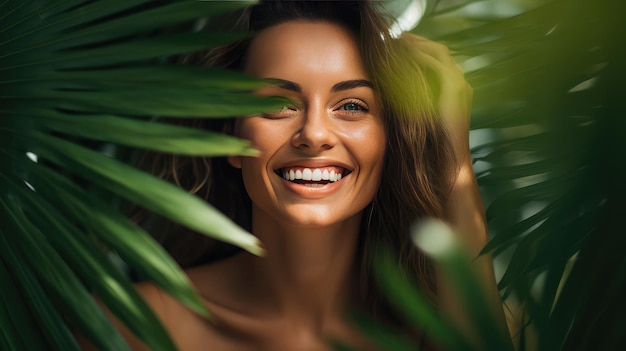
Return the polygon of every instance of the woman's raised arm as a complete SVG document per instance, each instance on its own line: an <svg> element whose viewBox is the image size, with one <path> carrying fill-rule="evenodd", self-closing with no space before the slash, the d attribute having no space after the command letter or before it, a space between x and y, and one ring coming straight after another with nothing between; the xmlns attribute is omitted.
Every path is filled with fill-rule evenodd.
<svg viewBox="0 0 626 351"><path fill-rule="evenodd" d="M464 77L464 73L451 56L449 50L446 46L412 34L405 34L405 40L410 40L417 49L418 58L434 72L439 84L437 104L452 145L455 162L451 191L445 205L445 215L448 222L453 228L467 248L470 256L479 258L473 261L475 271L481 281L492 308L492 314L503 327L503 332L508 334L500 297L497 288L490 254L478 256L489 239L486 222L484 206L473 169L469 145L469 131L473 90ZM474 335L473 326L465 314L458 312L462 310L459 300L451 283L442 278L442 274L438 271L437 276L440 307L443 313L449 315L458 326L468 335Z"/></svg>

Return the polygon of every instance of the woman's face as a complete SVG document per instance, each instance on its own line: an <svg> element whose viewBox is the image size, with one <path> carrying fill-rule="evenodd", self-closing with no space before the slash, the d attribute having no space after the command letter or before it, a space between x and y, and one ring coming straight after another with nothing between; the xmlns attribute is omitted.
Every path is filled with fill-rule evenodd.
<svg viewBox="0 0 626 351"><path fill-rule="evenodd" d="M262 152L259 157L229 157L231 165L241 168L245 186L253 204L253 216L266 216L274 221L292 226L307 228L333 225L356 217L370 203L379 186L386 144L380 102L366 72L354 37L340 26L325 22L292 21L269 27L258 34L250 45L245 66L245 72L256 77L279 79L281 85L259 89L258 94L285 97L294 103L276 112L244 118L236 121L235 135L249 140Z"/></svg>

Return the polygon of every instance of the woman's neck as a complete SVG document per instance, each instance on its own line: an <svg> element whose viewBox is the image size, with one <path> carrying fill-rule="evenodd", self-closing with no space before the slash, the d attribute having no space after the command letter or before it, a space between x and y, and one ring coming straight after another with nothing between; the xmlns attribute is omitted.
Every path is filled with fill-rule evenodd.
<svg viewBox="0 0 626 351"><path fill-rule="evenodd" d="M360 214L334 225L318 228L291 226L277 222L270 216L258 215L253 217L253 231L263 244L266 250L266 257L247 256L249 273L245 275L251 278L249 285L255 296L254 302L264 304L267 311L314 328L321 328L325 321L336 318L346 308L346 304L354 301L357 272L355 264L360 222Z"/></svg>

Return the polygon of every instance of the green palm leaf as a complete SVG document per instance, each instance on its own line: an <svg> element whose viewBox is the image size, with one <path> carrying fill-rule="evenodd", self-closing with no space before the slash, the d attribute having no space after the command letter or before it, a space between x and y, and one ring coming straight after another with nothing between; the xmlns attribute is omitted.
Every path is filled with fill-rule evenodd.
<svg viewBox="0 0 626 351"><path fill-rule="evenodd" d="M247 33L193 32L194 23L246 6L246 2L114 0L86 1L6 1L0 3L0 198L2 206L0 232L2 256L0 274L4 287L0 295L2 310L0 342L3 349L45 349L68 350L77 348L70 329L81 333L103 350L125 350L124 342L95 302L92 292L124 323L153 350L171 350L175 347L153 313L102 251L102 244L118 254L144 277L153 281L189 307L204 315L209 314L176 264L152 238L111 206L111 202L96 195L105 193L134 202L209 236L232 243L255 253L261 252L256 239L201 200L168 183L141 172L122 162L91 149L97 142L193 156L256 155L248 142L210 132L190 129L159 122L158 117L187 117L210 118L242 116L274 109L281 101L250 96L249 91L269 83L254 80L237 73L208 68L177 65L170 56L206 49L243 38Z"/></svg>
<svg viewBox="0 0 626 351"><path fill-rule="evenodd" d="M623 185L625 145L623 107L624 51L619 35L625 28L620 16L625 10L623 2L607 0L591 2L577 1L484 1L442 2L418 29L420 33L447 43L467 70L467 78L474 87L475 101L472 127L476 142L473 152L478 179L488 203L487 214L493 239L483 251L494 253L508 262L500 283L504 295L524 303L537 335L537 341L522 345L523 349L555 350L560 349L623 349L626 341L615 327L624 325L622 296L625 291L624 265L626 244L619 221L625 189Z"/></svg>

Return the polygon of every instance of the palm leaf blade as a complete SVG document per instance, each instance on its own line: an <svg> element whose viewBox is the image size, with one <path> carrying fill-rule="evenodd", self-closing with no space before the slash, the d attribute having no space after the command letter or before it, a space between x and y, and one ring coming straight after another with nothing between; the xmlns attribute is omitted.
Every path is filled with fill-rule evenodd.
<svg viewBox="0 0 626 351"><path fill-rule="evenodd" d="M120 214L105 207L96 199L85 193L78 187L48 170L32 170L33 178L28 180L49 198L59 200L53 204L62 208L67 212L79 214L80 224L94 231L100 239L108 244L142 274L150 278L199 314L208 315L207 310L190 287L187 279L174 262L154 240L138 227L132 224Z"/></svg>
<svg viewBox="0 0 626 351"><path fill-rule="evenodd" d="M94 140L136 147L151 150L197 156L215 156L236 155L255 156L259 153L247 141L224 135L220 133L208 132L147 121L141 121L113 116L83 116L79 118L53 111L43 111L36 114L36 119L31 123L38 124L43 128L68 135L73 135ZM142 134L142 138L132 138L138 134ZM29 121L28 117L24 115L24 120Z"/></svg>
<svg viewBox="0 0 626 351"><path fill-rule="evenodd" d="M217 239L232 243L254 253L261 253L257 239L237 226L224 216L215 210L207 203L187 193L183 190L167 182L147 175L142 172L95 152L84 148L80 148L65 141L38 133L32 133L29 137L40 142L42 146L34 152L66 169L76 171L89 178L97 184L119 195L140 203L156 212L188 226L193 229Z"/></svg>
<svg viewBox="0 0 626 351"><path fill-rule="evenodd" d="M34 218L40 227L48 228L59 235L48 235L47 237L63 258L71 267L75 267L77 275L90 286L101 300L111 307L113 313L123 322L128 325L135 334L154 350L172 350L176 348L152 311L126 279L111 263L101 250L91 241L86 239L79 230L70 223L64 222L63 217L59 212L48 204L43 203L36 197L25 194L21 198L29 202L28 210L33 213L29 217ZM136 328L140 324L144 327Z"/></svg>
<svg viewBox="0 0 626 351"><path fill-rule="evenodd" d="M25 239L20 241L21 250L29 253L28 257L30 266L39 267L35 272L44 289L51 296L54 301L66 306L74 306L68 310L68 318L76 325L84 325L92 327L83 329L98 347L107 350L124 350L128 349L124 341L116 330L112 326L100 308L71 271L53 249L42 238L43 234L33 226L21 227L31 222L18 210L11 211L5 202L5 210L15 216L15 224ZM63 322L52 320L45 322L59 350L78 350L78 346L73 337ZM54 328L51 323L58 323ZM56 314L51 312L50 317Z"/></svg>
<svg viewBox="0 0 626 351"><path fill-rule="evenodd" d="M154 116L181 117L233 117L274 109L285 102L258 98L247 100L248 92L269 83L255 81L243 75L212 69L176 65L170 55L205 49L243 37L239 34L190 33L193 22L246 6L245 2L151 1L142 0L78 1L55 1L30 1L1 3L12 15L0 15L0 57L2 114L9 117L0 119L0 173L13 202L1 211L13 214L13 224L29 235L26 242L11 241L18 256L6 266L12 270L27 249L40 250L30 262L30 284L40 284L38 292L26 294L24 302L33 306L31 320L52 335L42 340L43 348L73 349L75 343L59 313L66 317L100 348L123 350L124 340L97 332L98 329L115 331L105 317L88 320L96 310L102 312L82 285L92 288L118 318L154 349L172 349L173 345L152 313L127 281L116 272L94 243L106 243L144 277L153 281L201 315L208 313L179 268L156 242L129 221L105 199L92 195L92 189L102 193L120 189L117 200L128 198L114 182L107 181L106 166L131 172L132 181L123 183L132 187L147 179L156 179L88 149L97 141L195 155L256 154L249 144L232 138L153 122ZM205 216L204 231L215 234L222 230L234 229L240 240L251 237L201 201L168 184L158 196L167 203L170 194L187 206L201 205ZM97 161L77 172L64 172L51 162L61 151L74 155L64 160L96 155ZM158 198L151 197L157 208L167 212L175 207L158 205ZM41 298L44 291L50 293L57 305ZM71 174L82 176L81 187L70 183L77 178ZM11 232L3 220L0 235ZM202 213L187 216L180 211L172 217L197 217ZM88 307L73 306L72 297L77 305L89 300ZM54 144L46 155L41 146ZM46 270L36 264L43 262L53 267ZM53 278L63 282L58 287L50 282ZM53 319L59 328L47 328ZM234 238L222 232L222 238ZM92 231L88 237L81 230ZM142 92L148 86L155 90ZM32 162L26 156L41 160Z"/></svg>
<svg viewBox="0 0 626 351"><path fill-rule="evenodd" d="M1 345L3 350L44 350L45 348L43 341L45 338L42 333L32 315L28 313L27 306L17 288L18 284L11 277L7 269L8 263L4 263L7 258L3 258L0 262L0 281L2 288L2 294L0 294L0 335ZM28 335L24 335L24 331L28 331Z"/></svg>

